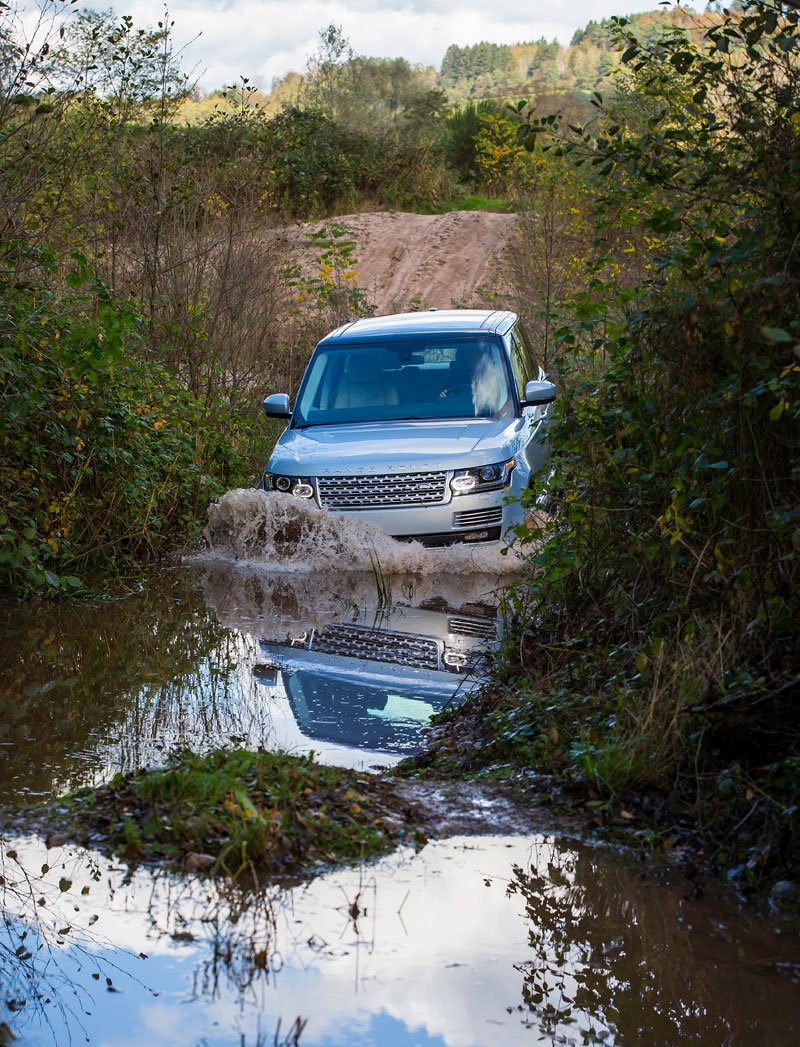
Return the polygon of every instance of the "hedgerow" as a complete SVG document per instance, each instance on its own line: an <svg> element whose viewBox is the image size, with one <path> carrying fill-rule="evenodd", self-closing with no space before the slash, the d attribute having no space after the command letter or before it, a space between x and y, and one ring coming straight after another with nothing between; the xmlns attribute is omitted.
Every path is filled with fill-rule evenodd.
<svg viewBox="0 0 800 1047"><path fill-rule="evenodd" d="M142 319L131 304L118 301L77 256L64 289L57 292L51 261L40 255L39 282L15 283L10 273L0 284L0 590L10 595L71 593L84 587L86 575L100 573L118 575L161 554L169 544L183 541L196 527L209 500L221 493L242 465L228 421L219 408L193 398L174 378L142 355Z"/></svg>

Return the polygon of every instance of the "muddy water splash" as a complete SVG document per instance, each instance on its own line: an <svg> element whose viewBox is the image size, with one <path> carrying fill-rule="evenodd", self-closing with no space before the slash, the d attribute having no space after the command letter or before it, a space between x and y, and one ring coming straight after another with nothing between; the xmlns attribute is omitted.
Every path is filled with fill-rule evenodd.
<svg viewBox="0 0 800 1047"><path fill-rule="evenodd" d="M460 574L464 572L506 576L520 571L523 558L513 550L503 551L497 546L456 546L429 550L416 542L398 542L374 526L343 515L329 512L289 495L252 489L235 489L226 493L210 510L205 536L211 557L250 563L277 571L318 573L352 571L366 571L397 575Z"/></svg>

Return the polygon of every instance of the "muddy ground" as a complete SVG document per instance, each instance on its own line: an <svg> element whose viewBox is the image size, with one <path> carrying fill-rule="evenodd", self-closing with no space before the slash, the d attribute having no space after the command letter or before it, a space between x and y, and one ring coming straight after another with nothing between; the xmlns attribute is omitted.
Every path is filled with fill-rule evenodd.
<svg viewBox="0 0 800 1047"><path fill-rule="evenodd" d="M338 217L334 221L351 231L355 244L357 282L378 315L414 308L485 308L489 286L496 288L498 265L503 249L517 222L517 215L456 211L438 215L424 215L399 212L363 213ZM301 223L288 232L290 254L306 269L316 260L316 254L306 247L308 236L318 230L323 223Z"/></svg>

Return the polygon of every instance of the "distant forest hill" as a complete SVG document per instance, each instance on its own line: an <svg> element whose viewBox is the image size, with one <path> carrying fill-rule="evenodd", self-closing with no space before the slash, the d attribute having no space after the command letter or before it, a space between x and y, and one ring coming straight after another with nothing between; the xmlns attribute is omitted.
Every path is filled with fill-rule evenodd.
<svg viewBox="0 0 800 1047"><path fill-rule="evenodd" d="M614 46L610 20L589 21L585 28L576 30L568 47L544 38L529 42L507 45L485 42L463 47L452 45L446 51L439 75L439 85L454 103L531 95L571 93L587 94L607 86L608 74L619 64L620 52ZM692 36L702 37L706 27L719 18L712 10L700 15L695 11L682 7L671 7L628 16L631 27L642 42L649 43L680 26Z"/></svg>
<svg viewBox="0 0 800 1047"><path fill-rule="evenodd" d="M215 113L257 103L266 115L275 115L285 106L330 105L332 84L352 97L347 113L336 113L350 127L359 118L372 120L374 108L382 106L397 119L412 110L420 115L426 108L443 112L448 106L457 108L484 101L502 108L508 100L535 99L540 106L553 106L578 121L588 113L591 92L611 89L610 73L619 65L622 51L614 43L611 18L588 24L575 32L568 47L542 39L510 45L482 42L469 46L449 45L439 69L413 65L404 59L373 58L355 55L348 49L345 56L327 57L320 66L312 60L304 74L293 71L274 81L269 94L248 87L245 99L232 88L185 100L180 117L186 123L197 123ZM682 28L698 44L708 28L723 17L710 6L703 14L681 5L627 16L631 29L645 45Z"/></svg>

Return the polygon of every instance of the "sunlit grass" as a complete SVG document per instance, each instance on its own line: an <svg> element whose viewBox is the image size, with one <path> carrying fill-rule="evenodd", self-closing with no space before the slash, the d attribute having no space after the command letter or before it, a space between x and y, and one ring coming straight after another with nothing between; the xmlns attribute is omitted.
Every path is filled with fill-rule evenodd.
<svg viewBox="0 0 800 1047"><path fill-rule="evenodd" d="M500 198L491 198L478 195L467 195L448 202L432 209L429 213L438 214L443 214L455 211L484 211L498 213L513 213L514 207L512 200Z"/></svg>

